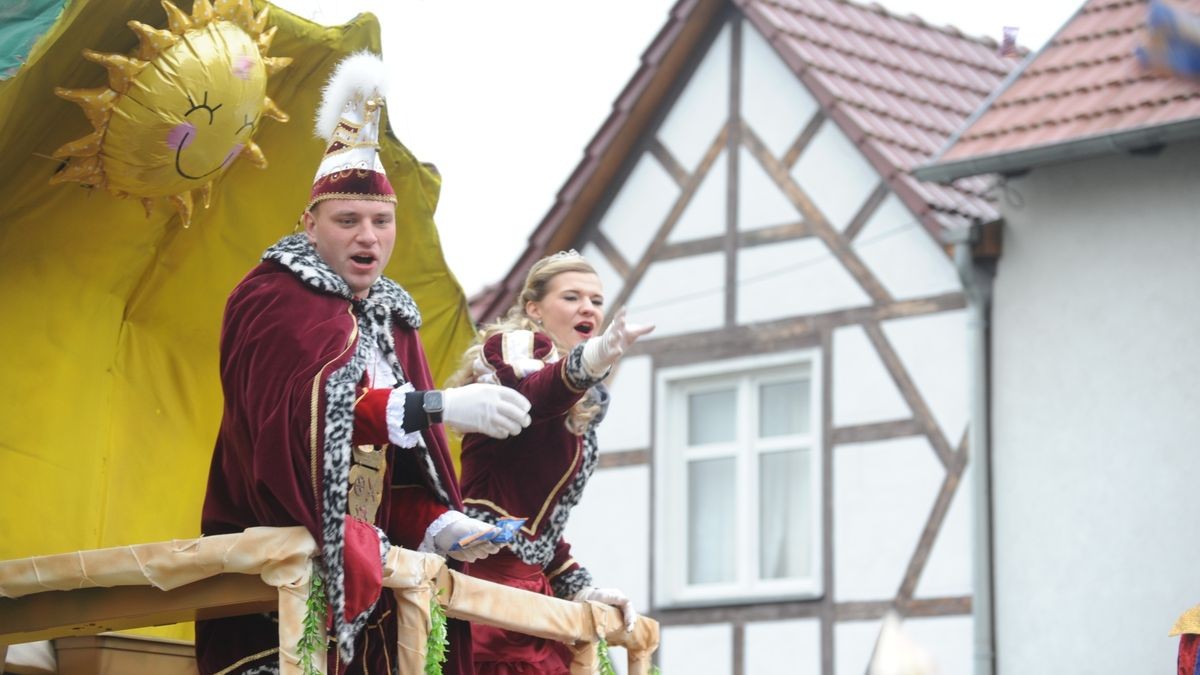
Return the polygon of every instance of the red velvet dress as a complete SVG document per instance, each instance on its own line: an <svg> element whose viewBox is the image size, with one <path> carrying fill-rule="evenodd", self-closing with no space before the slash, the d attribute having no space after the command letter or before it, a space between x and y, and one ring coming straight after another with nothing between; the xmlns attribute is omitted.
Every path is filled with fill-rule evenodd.
<svg viewBox="0 0 1200 675"><path fill-rule="evenodd" d="M557 361L551 339L540 333L516 331L491 336L484 344L479 371L488 373L479 379L513 387L530 400L532 424L516 437L499 440L475 433L464 436L462 458L462 487L468 515L491 522L504 517L527 518L511 548L472 564L471 575L511 586L567 599L592 582L590 574L571 555L571 547L561 536L571 510L578 502L598 460L594 429L598 415L583 435L574 434L564 425L571 406L587 395L603 407L608 398L598 380L590 378L582 368L582 344ZM500 675L519 674L564 674L568 672L571 653L560 643L477 624L472 628L476 673Z"/></svg>
<svg viewBox="0 0 1200 675"><path fill-rule="evenodd" d="M202 533L209 535L239 532L253 526L305 526L320 545L322 570L334 625L330 628L329 673L389 673L395 660L395 630L392 594L380 588L380 556L386 543L417 549L430 522L448 509L462 506L442 427L436 425L421 432L422 444L405 450L387 446L387 479L392 489L383 490L374 522L367 523L347 515L351 444L387 442L386 424L378 412L379 393L363 397L361 386L368 361L378 349L399 379L420 390L434 387L417 333L421 318L408 293L387 278L378 280L365 301L353 300L349 288L318 256L300 234L277 243L232 292L226 307L221 339L221 376L225 401L202 514ZM197 622L197 658L201 673L274 673L278 662L278 631L272 615L260 614ZM445 673L472 674L469 626L451 621L451 650Z"/></svg>

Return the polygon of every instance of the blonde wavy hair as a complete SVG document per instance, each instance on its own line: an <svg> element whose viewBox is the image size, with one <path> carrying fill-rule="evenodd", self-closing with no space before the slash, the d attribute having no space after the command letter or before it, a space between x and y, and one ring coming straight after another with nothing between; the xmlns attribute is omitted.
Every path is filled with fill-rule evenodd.
<svg viewBox="0 0 1200 675"><path fill-rule="evenodd" d="M472 382L475 377L473 368L477 359L481 358L483 345L492 335L518 330L525 330L546 335L552 342L559 357L564 358L569 350L526 314L525 308L528 302L541 302L546 296L552 279L560 274L572 272L596 274L595 270L584 257L572 249L556 253L538 260L530 269L523 287L512 306L496 321L486 325L477 332L476 340L463 356L459 370L448 379L447 386L459 386ZM565 422L568 429L575 435L582 435L599 411L599 407L585 396L569 410Z"/></svg>

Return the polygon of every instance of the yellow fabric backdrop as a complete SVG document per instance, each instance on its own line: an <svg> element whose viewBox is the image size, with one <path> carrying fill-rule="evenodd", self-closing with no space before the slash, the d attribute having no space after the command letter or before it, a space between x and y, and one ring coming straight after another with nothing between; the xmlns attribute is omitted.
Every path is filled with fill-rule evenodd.
<svg viewBox="0 0 1200 675"><path fill-rule="evenodd" d="M103 68L80 57L81 48L126 54L137 42L125 24L130 18L163 28L166 15L157 0L74 0L35 46L25 67L0 86L0 373L0 559L196 536L209 461L222 406L217 360L219 321L227 294L271 243L291 231L306 200L323 145L310 131L320 89L333 65L345 54L365 48L380 52L380 29L374 17L366 14L341 27L322 27L272 7L270 23L280 26L269 55L293 57L295 63L269 80L268 94L293 119L286 124L264 119L255 137L271 166L260 171L241 158L215 182L211 209L197 208L190 230L181 228L173 208L163 200L147 219L140 203L70 184L47 184L59 162L47 158L59 146L92 130L79 106L56 97L52 87L99 87L108 82ZM381 154L400 201L396 252L386 273L412 292L424 314L423 339L438 382L449 376L473 335L464 294L445 263L433 218L440 185L439 176L389 135ZM388 97L391 107L422 105L419 92L400 91ZM157 633L187 638L190 627Z"/></svg>

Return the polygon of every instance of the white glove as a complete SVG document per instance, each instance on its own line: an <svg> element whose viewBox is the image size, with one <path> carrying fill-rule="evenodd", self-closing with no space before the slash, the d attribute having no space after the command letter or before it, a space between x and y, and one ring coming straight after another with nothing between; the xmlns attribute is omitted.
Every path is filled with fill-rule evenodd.
<svg viewBox="0 0 1200 675"><path fill-rule="evenodd" d="M623 307L616 314L603 334L589 339L585 344L582 358L584 367L592 378L599 378L621 357L625 350L633 344L641 337L653 331L655 325L645 324L627 324L625 320L625 311Z"/></svg>
<svg viewBox="0 0 1200 675"><path fill-rule="evenodd" d="M627 596L620 590L613 588L599 588L588 585L576 593L572 599L578 602L594 601L615 606L621 609L624 620L626 633L632 632L638 617L638 614Z"/></svg>
<svg viewBox="0 0 1200 675"><path fill-rule="evenodd" d="M441 528L432 538L434 552L465 562L472 562L486 557L500 550L501 545L481 539L477 539L456 550L452 550L458 542L474 535L480 535L499 528L485 522L474 519L460 513L460 517Z"/></svg>
<svg viewBox="0 0 1200 675"><path fill-rule="evenodd" d="M529 401L517 391L500 385L483 383L472 383L465 386L443 390L443 423L462 433L482 433L494 438L501 439L516 435L531 423Z"/></svg>

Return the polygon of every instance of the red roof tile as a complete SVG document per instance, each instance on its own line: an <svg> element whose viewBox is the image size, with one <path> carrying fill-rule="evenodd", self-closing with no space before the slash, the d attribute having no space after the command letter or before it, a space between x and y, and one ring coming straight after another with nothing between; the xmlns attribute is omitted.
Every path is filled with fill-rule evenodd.
<svg viewBox="0 0 1200 675"><path fill-rule="evenodd" d="M910 208L922 215L931 231L968 221L994 219L998 213L975 183L970 189L936 187L920 188L917 181L898 179L915 167L927 162L1015 67L1016 61L997 56L997 44L993 40L965 37L957 29L932 26L915 17L897 17L877 5L864 5L844 0L734 0L748 18L773 45L840 124L876 163L876 167Z"/></svg>
<svg viewBox="0 0 1200 675"><path fill-rule="evenodd" d="M1133 53L1143 38L1147 0L1088 0L1078 11L1025 67L1015 80L992 101L923 175L946 179L977 171L1025 169L1034 161L1034 151L1044 149L1042 161L1054 161L1054 148L1099 137L1191 120L1200 108L1200 84L1193 81L1151 74L1142 69ZM1200 0L1174 0L1172 6L1192 12L1200 12ZM1083 151L1060 153L1061 158L1079 157Z"/></svg>

